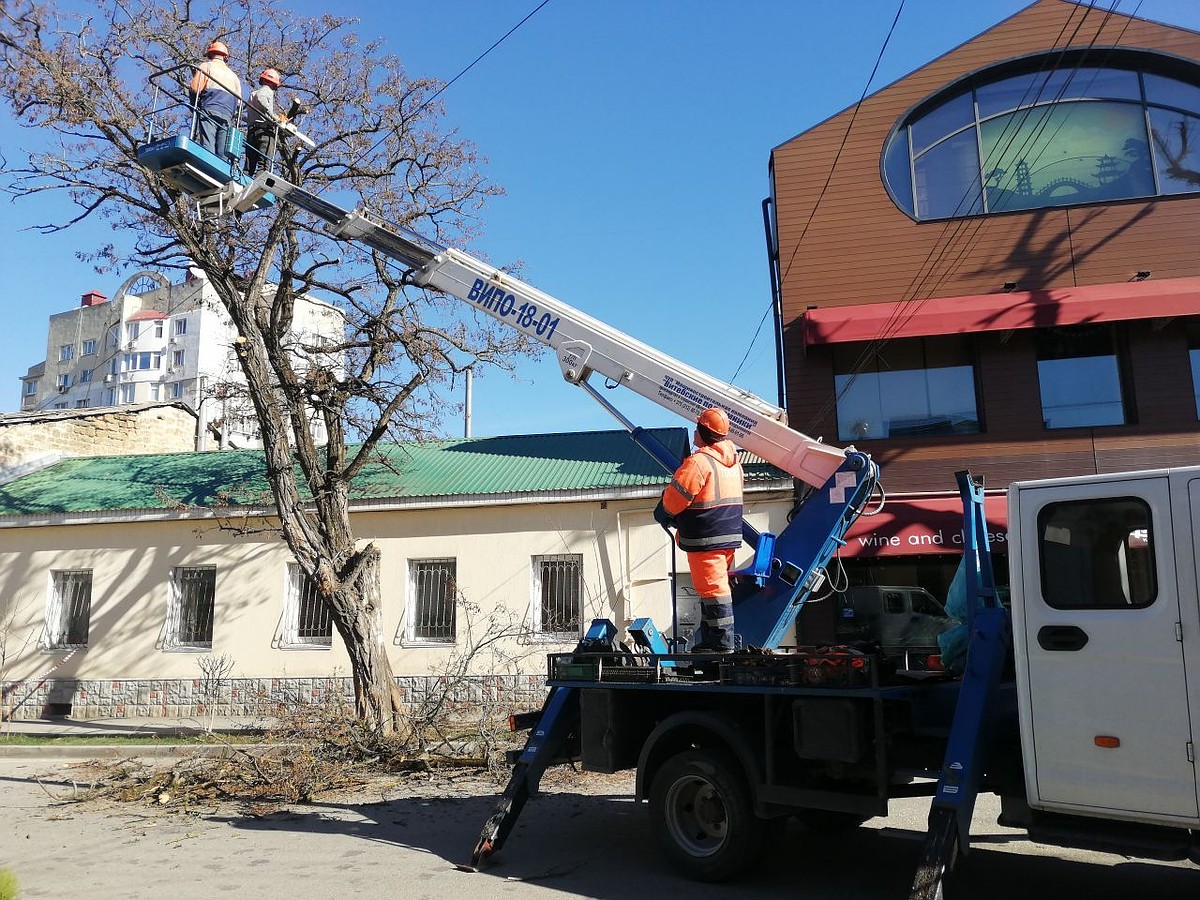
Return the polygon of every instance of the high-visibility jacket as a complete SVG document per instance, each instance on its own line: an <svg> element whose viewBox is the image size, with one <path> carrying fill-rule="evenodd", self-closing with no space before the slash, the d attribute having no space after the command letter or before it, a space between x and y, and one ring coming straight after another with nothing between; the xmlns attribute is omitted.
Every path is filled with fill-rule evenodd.
<svg viewBox="0 0 1200 900"><path fill-rule="evenodd" d="M228 118L232 119L242 98L242 88L240 80L230 67L219 56L206 60L198 65L188 88L202 110L224 112Z"/></svg>
<svg viewBox="0 0 1200 900"><path fill-rule="evenodd" d="M694 451L678 468L662 498L664 508L676 520L679 548L690 552L721 549L737 549L742 543L743 475L733 444L727 439Z"/></svg>

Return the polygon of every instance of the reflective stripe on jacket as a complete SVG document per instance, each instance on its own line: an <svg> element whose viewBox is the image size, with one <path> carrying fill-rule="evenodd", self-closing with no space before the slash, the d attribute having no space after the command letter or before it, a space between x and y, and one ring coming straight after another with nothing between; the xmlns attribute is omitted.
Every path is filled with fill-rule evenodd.
<svg viewBox="0 0 1200 900"><path fill-rule="evenodd" d="M696 551L739 548L742 542L743 476L733 444L727 440L698 449L682 463L662 497L664 509L676 519L678 530L678 546L687 551Z"/></svg>

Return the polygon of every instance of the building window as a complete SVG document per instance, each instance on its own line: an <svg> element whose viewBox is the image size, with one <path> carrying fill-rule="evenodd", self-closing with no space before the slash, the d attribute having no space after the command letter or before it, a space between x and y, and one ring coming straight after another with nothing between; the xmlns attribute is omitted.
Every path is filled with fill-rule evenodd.
<svg viewBox="0 0 1200 900"><path fill-rule="evenodd" d="M87 646L89 629L92 580L92 570L65 570L51 572L51 583L46 614L45 648L55 649Z"/></svg>
<svg viewBox="0 0 1200 900"><path fill-rule="evenodd" d="M119 346L120 342L119 338L120 330L119 326L115 326L109 331L108 338L108 343L111 348L116 348Z"/></svg>
<svg viewBox="0 0 1200 900"><path fill-rule="evenodd" d="M183 382L173 382L170 387L170 395L171 399L182 399L184 395L184 386Z"/></svg>
<svg viewBox="0 0 1200 900"><path fill-rule="evenodd" d="M1200 420L1200 320L1188 320L1186 327L1194 398L1197 417Z"/></svg>
<svg viewBox="0 0 1200 900"><path fill-rule="evenodd" d="M86 408L90 407L90 400L85 398L75 401L75 408Z"/></svg>
<svg viewBox="0 0 1200 900"><path fill-rule="evenodd" d="M1086 49L1023 59L1017 72L1011 62L969 76L924 101L898 124L885 148L881 165L883 179L894 202L912 217L923 220L1159 196L1200 191L1200 66L1150 52L1106 49L1090 57ZM1088 64L1097 57L1103 65Z"/></svg>
<svg viewBox="0 0 1200 900"><path fill-rule="evenodd" d="M583 557L575 553L533 557L533 581L532 626L534 632L543 636L566 639L575 639L582 633Z"/></svg>
<svg viewBox="0 0 1200 900"><path fill-rule="evenodd" d="M847 441L918 436L980 433L981 429L971 341L966 335L893 340L881 347L863 343L836 344L833 349L839 440Z"/></svg>
<svg viewBox="0 0 1200 900"><path fill-rule="evenodd" d="M1038 514L1039 559L1042 595L1047 605L1057 609L1139 609L1151 605L1157 597L1153 532L1149 507L1141 498L1120 497L1049 503Z"/></svg>
<svg viewBox="0 0 1200 900"><path fill-rule="evenodd" d="M128 384L126 385L121 385L119 389L119 404L127 404L134 403L136 396L136 384Z"/></svg>
<svg viewBox="0 0 1200 900"><path fill-rule="evenodd" d="M56 375L56 387L60 392L68 389L70 385L70 375L65 373Z"/></svg>
<svg viewBox="0 0 1200 900"><path fill-rule="evenodd" d="M125 324L126 341L133 342L139 337L139 324L135 322Z"/></svg>
<svg viewBox="0 0 1200 900"><path fill-rule="evenodd" d="M161 385L156 382L150 384L149 389L150 401L159 401L161 398Z"/></svg>
<svg viewBox="0 0 1200 900"><path fill-rule="evenodd" d="M171 365L178 368L182 368L184 366L185 356L185 350L176 350L172 352L172 358Z"/></svg>
<svg viewBox="0 0 1200 900"><path fill-rule="evenodd" d="M105 404L108 406L113 406L117 404L116 389L110 388L105 391Z"/></svg>
<svg viewBox="0 0 1200 900"><path fill-rule="evenodd" d="M60 346L60 361L68 361L74 358L74 345L70 344Z"/></svg>
<svg viewBox="0 0 1200 900"><path fill-rule="evenodd" d="M154 322L154 338L160 338L164 337L164 320L160 319Z"/></svg>
<svg viewBox="0 0 1200 900"><path fill-rule="evenodd" d="M187 334L187 319L181 317L173 320L172 325L172 333L176 336Z"/></svg>
<svg viewBox="0 0 1200 900"><path fill-rule="evenodd" d="M39 382L36 380L24 381L23 392L25 396L30 396L37 393Z"/></svg>
<svg viewBox="0 0 1200 900"><path fill-rule="evenodd" d="M1116 329L1110 325L1083 325L1042 329L1035 332L1038 372L1044 426L1049 429L1117 425L1130 421L1124 398L1122 365L1116 346Z"/></svg>
<svg viewBox="0 0 1200 900"><path fill-rule="evenodd" d="M168 613L166 633L166 646L170 649L212 649L215 602L215 566L199 567L179 567L172 570L169 588Z"/></svg>
<svg viewBox="0 0 1200 900"><path fill-rule="evenodd" d="M125 371L141 371L156 370L161 368L162 352L151 352L128 353L124 355L123 366Z"/></svg>
<svg viewBox="0 0 1200 900"><path fill-rule="evenodd" d="M454 643L456 636L456 610L457 602L456 561L452 559L433 559L429 560L410 560L406 640L415 643L427 642Z"/></svg>
<svg viewBox="0 0 1200 900"><path fill-rule="evenodd" d="M93 376L93 370L89 369L85 369L80 371L78 379L80 383L91 383Z"/></svg>
<svg viewBox="0 0 1200 900"><path fill-rule="evenodd" d="M82 355L94 355L96 352L96 343L95 339L87 339L82 342Z"/></svg>
<svg viewBox="0 0 1200 900"><path fill-rule="evenodd" d="M296 563L289 563L288 568L288 580L284 614L284 644L299 647L329 648L332 644L332 621L331 610L318 593L315 584Z"/></svg>

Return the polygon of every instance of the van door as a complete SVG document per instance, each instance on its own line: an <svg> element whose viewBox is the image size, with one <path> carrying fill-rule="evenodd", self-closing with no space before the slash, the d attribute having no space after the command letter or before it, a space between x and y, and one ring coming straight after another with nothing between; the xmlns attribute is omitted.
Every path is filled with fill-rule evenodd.
<svg viewBox="0 0 1200 900"><path fill-rule="evenodd" d="M1180 608L1171 527L1171 496L1166 475L1136 479L1092 480L1020 489L1019 501L1022 602L1018 664L1025 669L1023 724L1031 806L1084 812L1121 811L1136 817L1197 817L1196 773L1189 757L1191 735L1182 644L1179 637Z"/></svg>

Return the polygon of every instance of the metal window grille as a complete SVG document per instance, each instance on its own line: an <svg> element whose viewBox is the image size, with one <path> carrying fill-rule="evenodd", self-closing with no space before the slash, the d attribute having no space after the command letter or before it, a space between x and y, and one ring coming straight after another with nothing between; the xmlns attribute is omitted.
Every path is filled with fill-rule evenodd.
<svg viewBox="0 0 1200 900"><path fill-rule="evenodd" d="M332 646L332 617L330 608L316 589L316 585L296 564L291 564L289 582L290 590L287 629L287 642L301 645Z"/></svg>
<svg viewBox="0 0 1200 900"><path fill-rule="evenodd" d="M457 597L456 560L452 559L435 560L415 560L410 562L411 601L410 620L411 624L410 637L414 641L454 642L456 638L456 601Z"/></svg>
<svg viewBox="0 0 1200 900"><path fill-rule="evenodd" d="M90 616L92 574L90 570L52 571L52 587L47 612L46 647L53 648L87 647Z"/></svg>
<svg viewBox="0 0 1200 900"><path fill-rule="evenodd" d="M191 568L177 568L173 571L171 606L169 612L168 643L173 646L211 649L212 645L215 598L215 567L195 567Z"/></svg>
<svg viewBox="0 0 1200 900"><path fill-rule="evenodd" d="M543 634L576 636L581 632L583 584L583 563L581 555L572 554L535 557L534 570L536 574L535 596L538 607L537 630Z"/></svg>

